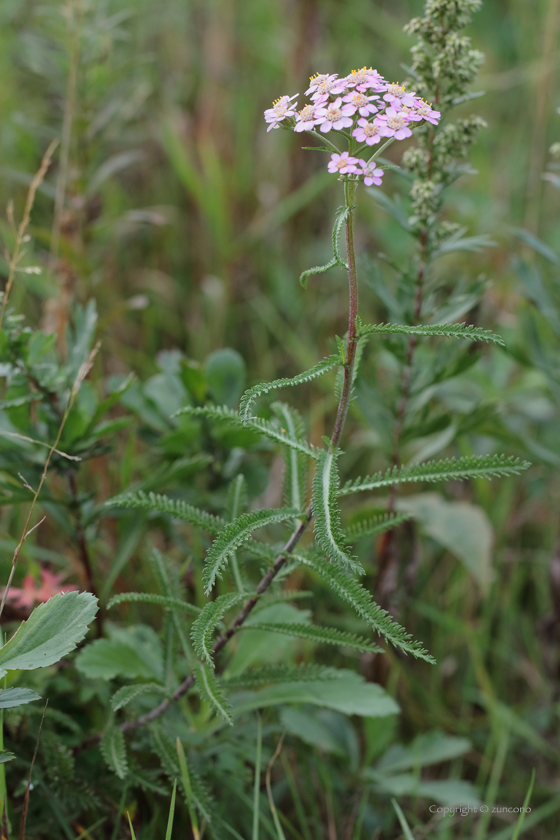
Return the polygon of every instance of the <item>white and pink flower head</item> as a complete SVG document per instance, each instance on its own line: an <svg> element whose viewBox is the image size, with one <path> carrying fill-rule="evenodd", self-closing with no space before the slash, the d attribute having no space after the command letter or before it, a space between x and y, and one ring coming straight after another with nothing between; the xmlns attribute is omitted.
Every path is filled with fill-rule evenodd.
<svg viewBox="0 0 560 840"><path fill-rule="evenodd" d="M441 112L432 109L432 106L421 100L416 100L416 111L417 119L423 119L430 122L433 125L437 125L441 117Z"/></svg>
<svg viewBox="0 0 560 840"><path fill-rule="evenodd" d="M378 109L372 101L380 98L376 95L368 96L357 91L353 91L343 97L343 101L348 104L343 105L342 112L345 116L351 116L357 113L362 117L366 117L372 114L377 113Z"/></svg>
<svg viewBox="0 0 560 840"><path fill-rule="evenodd" d="M380 135L386 137L393 137L397 140L401 140L410 137L412 133L408 126L409 117L405 112L396 110L394 107L388 107L384 114L375 117L375 121L379 128Z"/></svg>
<svg viewBox="0 0 560 840"><path fill-rule="evenodd" d="M369 147L380 142L381 137L379 125L374 122L370 122L364 118L360 118L357 123L357 128L352 133L355 138L361 143L366 143Z"/></svg>
<svg viewBox="0 0 560 840"><path fill-rule="evenodd" d="M354 70L346 77L346 81L349 88L354 88L358 91L363 93L370 89L380 91L385 89L386 83L382 76L376 70L364 67L358 70Z"/></svg>
<svg viewBox="0 0 560 840"><path fill-rule="evenodd" d="M307 104L300 110L296 116L296 124L294 128L295 132L311 131L316 124L323 121L322 117L317 117L316 112L316 106L313 104Z"/></svg>
<svg viewBox="0 0 560 840"><path fill-rule="evenodd" d="M316 104L322 104L326 102L330 96L337 96L347 90L347 83L345 79L339 79L337 74L317 74L310 79L310 86L306 92Z"/></svg>
<svg viewBox="0 0 560 840"><path fill-rule="evenodd" d="M404 85L400 85L397 83L390 83L386 85L386 92L383 98L392 105L399 103L411 107L415 105L416 101L414 92L410 93L407 92Z"/></svg>
<svg viewBox="0 0 560 840"><path fill-rule="evenodd" d="M279 128L280 123L286 119L295 116L296 112L296 103L292 102L300 94L296 94L290 97L286 95L281 97L274 102L272 108L265 110L264 114L266 122L270 124L267 132L273 129Z"/></svg>
<svg viewBox="0 0 560 840"><path fill-rule="evenodd" d="M382 179L384 172L382 169L376 167L375 162L369 164L360 159L359 162L362 168L360 173L363 177L363 181L366 186L370 186L375 185L380 186L382 183Z"/></svg>
<svg viewBox="0 0 560 840"><path fill-rule="evenodd" d="M317 119L321 118L320 123L320 131L327 134L331 129L340 130L352 126L353 120L349 117L344 115L342 109L342 100L339 96L334 102L317 108L316 113Z"/></svg>
<svg viewBox="0 0 560 840"><path fill-rule="evenodd" d="M361 162L360 160L350 156L348 152L344 152L340 154L335 153L331 156L331 160L328 165L328 170L330 173L349 174L357 174L361 171L358 166Z"/></svg>

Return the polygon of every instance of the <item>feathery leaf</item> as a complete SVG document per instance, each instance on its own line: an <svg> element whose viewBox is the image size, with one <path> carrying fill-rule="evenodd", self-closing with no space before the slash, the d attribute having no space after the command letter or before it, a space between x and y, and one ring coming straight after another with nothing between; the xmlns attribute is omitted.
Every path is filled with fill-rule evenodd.
<svg viewBox="0 0 560 840"><path fill-rule="evenodd" d="M470 456L425 462L417 465L410 466L394 467L365 478L347 482L340 490L340 495L346 495L361 491L371 490L408 482L434 482L453 479L488 478L516 475L529 467L530 463L512 456L498 455L489 455L485 456Z"/></svg>
<svg viewBox="0 0 560 840"><path fill-rule="evenodd" d="M100 749L107 765L120 779L124 779L127 775L128 767L126 752L126 746L123 732L120 728L112 726L107 729L102 738L100 744Z"/></svg>
<svg viewBox="0 0 560 840"><path fill-rule="evenodd" d="M241 626L239 630L258 630L302 638L315 642L347 647L363 652L383 652L381 648L368 642L365 638L333 628L298 623L288 624L280 624L269 622L253 623Z"/></svg>
<svg viewBox="0 0 560 840"><path fill-rule="evenodd" d="M188 414L192 416L203 416L220 421L225 421L240 427L252 429L256 432L312 458L317 458L316 449L304 441L293 437L263 418L252 417L242 420L237 412L227 407L205 406L198 407L186 406L175 414Z"/></svg>
<svg viewBox="0 0 560 840"><path fill-rule="evenodd" d="M233 606L248 597L243 593L228 593L219 597L214 601L208 602L191 628L191 637L196 654L212 668L214 668L214 663L212 657L212 634L228 610Z"/></svg>
<svg viewBox="0 0 560 840"><path fill-rule="evenodd" d="M309 551L302 555L295 551L292 556L306 566L315 572L344 600L351 605L360 618L364 621L388 642L404 652L431 663L436 661L421 646L421 642L413 641L405 629L393 620L389 613L374 602L370 592L344 570L332 564L326 563L321 557L314 557Z"/></svg>
<svg viewBox="0 0 560 840"><path fill-rule="evenodd" d="M252 532L257 529L271 524L278 523L297 516L300 512L293 509L264 509L243 514L223 529L214 541L207 553L206 562L202 575L206 594L210 592L215 582L217 577L221 577L221 571L226 564L230 555L241 545L249 539Z"/></svg>
<svg viewBox="0 0 560 840"><path fill-rule="evenodd" d="M212 669L200 661L195 665L196 681L195 685L202 699L208 702L226 721L229 725L233 725L233 721L229 710L229 706L220 686L217 681Z"/></svg>
<svg viewBox="0 0 560 840"><path fill-rule="evenodd" d="M303 455L294 449L288 449L285 454L285 465L286 469L284 481L285 493L285 501L287 505L301 511L305 509L307 486L307 471L308 461ZM297 410L282 402L274 402L271 407L281 423L283 432L286 431L290 438L299 441L303 439L305 432L303 419Z"/></svg>
<svg viewBox="0 0 560 840"><path fill-rule="evenodd" d="M180 519L202 528L213 534L220 532L227 524L225 520L192 506L181 500L172 499L166 496L152 492L146 493L141 491L124 494L114 497L105 502L106 506L131 508L132 509L141 509L168 514L174 518Z"/></svg>
<svg viewBox="0 0 560 840"><path fill-rule="evenodd" d="M397 514L392 514L386 513L381 515L359 521L345 528L345 536L348 541L353 542L365 536L377 536L396 527L411 518L411 514L407 513Z"/></svg>
<svg viewBox="0 0 560 840"><path fill-rule="evenodd" d="M464 323L458 324L426 325L413 326L409 325L390 324L364 325L359 318L355 326L357 326L358 338L374 334L396 334L426 336L440 336L456 338L463 338L475 341L490 342L504 346L504 340L498 335L494 334L490 331Z"/></svg>
<svg viewBox="0 0 560 840"><path fill-rule="evenodd" d="M127 705L138 696L145 693L152 693L156 692L160 694L165 694L165 689L159 684L151 682L149 683L136 684L124 686L117 690L111 699L111 705L114 711L121 709Z"/></svg>
<svg viewBox="0 0 560 840"><path fill-rule="evenodd" d="M240 403L239 414L245 424L251 417L252 407L256 399L272 390L287 387L295 386L316 379L340 364L340 359L338 355L331 355L310 369L292 378L284 378L265 383L258 384L247 390L242 397Z"/></svg>
<svg viewBox="0 0 560 840"><path fill-rule="evenodd" d="M314 518L314 528L316 540L333 562L363 573L363 569L347 551L344 541L344 536L340 521L340 512L337 501L337 496L339 492L339 480L336 459L340 453L338 449L333 452L326 450L321 450L313 483L313 491L312 506Z"/></svg>
<svg viewBox="0 0 560 840"><path fill-rule="evenodd" d="M171 598L167 596L154 593L149 593L125 592L112 597L107 605L107 610L121 603L126 603L131 602L156 604L171 609L177 609L190 614L198 616L201 612L200 608L176 598Z"/></svg>
<svg viewBox="0 0 560 840"><path fill-rule="evenodd" d="M307 665L303 664L295 666L289 665L267 666L226 677L221 679L221 684L228 688L251 688L266 684L323 680L330 681L334 679L343 677L344 673L334 668L313 664Z"/></svg>

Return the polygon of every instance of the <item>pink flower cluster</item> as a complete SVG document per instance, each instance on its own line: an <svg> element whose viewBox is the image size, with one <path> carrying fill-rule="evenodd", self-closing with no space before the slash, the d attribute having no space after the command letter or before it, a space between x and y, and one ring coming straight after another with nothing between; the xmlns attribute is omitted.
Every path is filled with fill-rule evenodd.
<svg viewBox="0 0 560 840"><path fill-rule="evenodd" d="M281 127L292 128L295 132L316 131L327 134L332 130L343 133L348 140L354 138L354 145L374 146L384 139L402 140L411 136L411 128L416 123L427 121L436 126L441 114L400 84L387 82L376 70L364 68L352 71L347 77L339 78L337 74L317 74L310 79L310 85L306 93L312 101L298 111L294 101L298 95L282 97L274 103L272 108L265 111L265 120L268 124L268 131ZM353 175L367 182L380 183L382 170L371 167L359 158L350 158L348 151L341 154L333 154L328 167L329 171Z"/></svg>

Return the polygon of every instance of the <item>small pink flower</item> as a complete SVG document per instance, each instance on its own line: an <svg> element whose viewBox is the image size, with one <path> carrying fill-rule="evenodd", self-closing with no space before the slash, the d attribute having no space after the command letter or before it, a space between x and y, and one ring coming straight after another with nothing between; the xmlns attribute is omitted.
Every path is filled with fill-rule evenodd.
<svg viewBox="0 0 560 840"><path fill-rule="evenodd" d="M375 114L378 110L374 103L372 105L372 100L380 98L377 96L366 96L358 91L353 91L344 97L343 101L349 104L347 104L342 107L342 113L346 116L351 116L358 112L362 117L366 117L370 114Z"/></svg>
<svg viewBox="0 0 560 840"><path fill-rule="evenodd" d="M380 90L385 89L386 82L377 70L363 68L359 70L353 70L346 78L347 84L349 88L353 87L358 91L363 93L369 89Z"/></svg>
<svg viewBox="0 0 560 840"><path fill-rule="evenodd" d="M415 93L407 93L404 85L400 85L397 83L389 83L386 87L387 91L383 98L388 102L395 107L394 103L399 102L408 106L414 106L415 102Z"/></svg>
<svg viewBox="0 0 560 840"><path fill-rule="evenodd" d="M310 87L306 93L311 95L311 99L318 105L322 105L326 103L331 96L337 96L347 90L347 83L345 79L338 79L336 74L332 75L323 75L312 78Z"/></svg>
<svg viewBox="0 0 560 840"><path fill-rule="evenodd" d="M300 94L296 94L290 97L286 95L281 97L273 103L273 107L264 111L265 121L270 124L266 132L279 128L280 123L287 118L295 116L296 112L296 103L291 102Z"/></svg>
<svg viewBox="0 0 560 840"><path fill-rule="evenodd" d="M416 119L423 119L429 121L432 125L437 125L441 117L441 113L431 108L431 106L421 100L415 100L416 110ZM411 114L411 118L414 119L414 118Z"/></svg>
<svg viewBox="0 0 560 840"><path fill-rule="evenodd" d="M374 184L378 186L382 185L382 179L384 172L382 169L376 167L375 163L368 164L360 158L358 162L361 166L362 170L360 173L363 177L364 183L366 186L370 186Z"/></svg>
<svg viewBox="0 0 560 840"><path fill-rule="evenodd" d="M340 154L335 153L331 156L331 160L328 165L328 171L331 173L347 174L354 173L359 173L360 171L357 166L359 160L353 157L350 157L348 152L346 151Z"/></svg>
<svg viewBox="0 0 560 840"><path fill-rule="evenodd" d="M381 136L379 132L379 127L375 122L371 123L364 118L360 118L357 123L358 127L352 132L353 136L361 143L365 143L370 146L371 146L380 142Z"/></svg>
<svg viewBox="0 0 560 840"><path fill-rule="evenodd" d="M340 130L353 124L353 120L343 114L341 109L342 101L340 97L326 107L318 107L316 113L317 118L323 118L317 122L321 122L319 130L323 133L328 133L331 129Z"/></svg>
<svg viewBox="0 0 560 840"><path fill-rule="evenodd" d="M317 123L322 121L322 118L317 118L316 113L316 108L314 104L307 104L299 112L296 116L296 124L294 128L294 132L300 132L312 130Z"/></svg>
<svg viewBox="0 0 560 840"><path fill-rule="evenodd" d="M380 135L386 137L393 137L398 140L401 140L411 136L412 132L407 125L408 119L406 113L400 112L393 107L388 107L383 115L379 115L375 117L375 121L379 128Z"/></svg>

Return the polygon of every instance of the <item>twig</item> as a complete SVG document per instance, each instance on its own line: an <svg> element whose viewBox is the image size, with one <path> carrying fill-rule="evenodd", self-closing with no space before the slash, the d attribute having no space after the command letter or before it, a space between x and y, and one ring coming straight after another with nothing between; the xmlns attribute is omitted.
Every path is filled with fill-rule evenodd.
<svg viewBox="0 0 560 840"><path fill-rule="evenodd" d="M22 256L22 246L25 240L25 236L30 220L31 212L34 204L36 193L44 178L48 169L54 152L58 144L58 140L53 140L42 159L39 169L33 178L28 191L22 219L16 231L16 239L14 248L9 261L9 267L8 278L2 299L2 305L0 311L0 331L2 328L5 312L19 262ZM13 209L10 204L8 211L8 218L13 223Z"/></svg>

